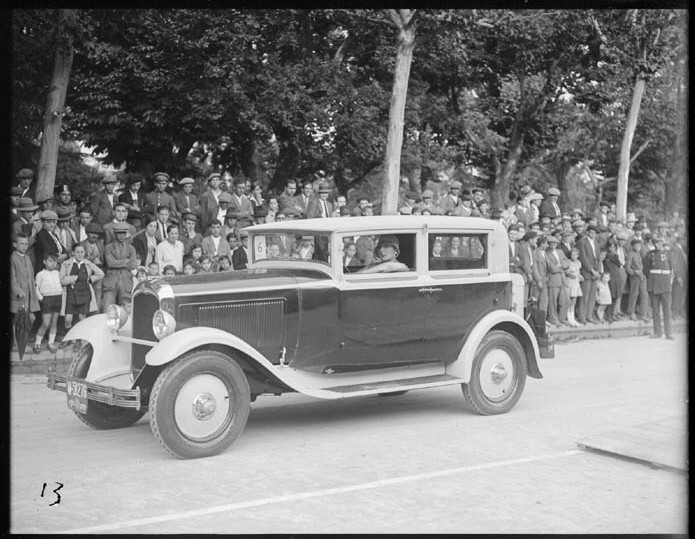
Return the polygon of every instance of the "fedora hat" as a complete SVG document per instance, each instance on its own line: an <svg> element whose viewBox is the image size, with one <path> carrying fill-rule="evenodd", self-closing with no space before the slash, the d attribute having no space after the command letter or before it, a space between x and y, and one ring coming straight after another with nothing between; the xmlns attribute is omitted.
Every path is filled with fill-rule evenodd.
<svg viewBox="0 0 695 539"><path fill-rule="evenodd" d="M33 203L32 199L28 197L23 197L19 199L18 211L33 211L38 210L39 206Z"/></svg>

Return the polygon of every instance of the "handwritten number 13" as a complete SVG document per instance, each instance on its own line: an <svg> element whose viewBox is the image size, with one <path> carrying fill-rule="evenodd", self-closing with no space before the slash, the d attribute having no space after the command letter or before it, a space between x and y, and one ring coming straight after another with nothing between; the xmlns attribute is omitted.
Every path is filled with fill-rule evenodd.
<svg viewBox="0 0 695 539"><path fill-rule="evenodd" d="M56 482L57 485L59 485L57 488L52 491L57 497L56 501L48 505L52 506L56 504L59 504L61 500L61 495L57 492L64 486L61 482ZM44 497L44 493L47 485L46 483L43 483L43 489L42 487L41 497Z"/></svg>

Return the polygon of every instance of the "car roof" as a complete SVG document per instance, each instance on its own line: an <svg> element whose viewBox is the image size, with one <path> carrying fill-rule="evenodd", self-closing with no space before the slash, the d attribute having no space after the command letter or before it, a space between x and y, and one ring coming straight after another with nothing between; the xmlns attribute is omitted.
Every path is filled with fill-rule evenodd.
<svg viewBox="0 0 695 539"><path fill-rule="evenodd" d="M387 215L380 216L340 217L301 219L293 219L288 221L268 223L250 226L244 229L252 233L258 233L287 230L300 231L342 232L347 231L353 232L368 231L383 229L388 230L413 228L420 229L426 226L435 229L448 229L453 228L491 230L506 233L502 224L497 221L476 217L441 216L431 215Z"/></svg>

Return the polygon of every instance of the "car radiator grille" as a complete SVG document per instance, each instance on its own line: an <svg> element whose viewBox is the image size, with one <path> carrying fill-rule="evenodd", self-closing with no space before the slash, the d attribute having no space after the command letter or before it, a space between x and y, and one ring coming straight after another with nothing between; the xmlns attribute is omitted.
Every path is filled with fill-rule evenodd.
<svg viewBox="0 0 695 539"><path fill-rule="evenodd" d="M155 311L159 309L159 301L157 297L153 295L145 293L141 293L134 296L132 308L133 324L132 334L134 338L157 342L152 327L152 321ZM135 378L145 365L145 356L151 347L146 345L138 344L132 344L131 372Z"/></svg>
<svg viewBox="0 0 695 539"><path fill-rule="evenodd" d="M203 305L198 308L197 319L197 325L211 327L227 331L237 336L256 348L282 346L284 342L285 325L284 308L284 299L257 301L250 302L242 301Z"/></svg>

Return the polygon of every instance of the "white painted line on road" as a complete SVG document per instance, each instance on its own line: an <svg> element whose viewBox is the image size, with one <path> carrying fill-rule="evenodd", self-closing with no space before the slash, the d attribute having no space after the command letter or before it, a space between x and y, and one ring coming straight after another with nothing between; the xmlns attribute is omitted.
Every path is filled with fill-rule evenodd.
<svg viewBox="0 0 695 539"><path fill-rule="evenodd" d="M493 462L413 475L397 477L353 485L272 497L256 500L222 505L184 512L89 527L66 530L57 533L69 534L105 532L144 525L153 524L209 515L219 513L260 506L343 493L370 489L433 478L486 469L517 464L541 461L571 456L585 453L580 450L570 450L561 452Z"/></svg>

